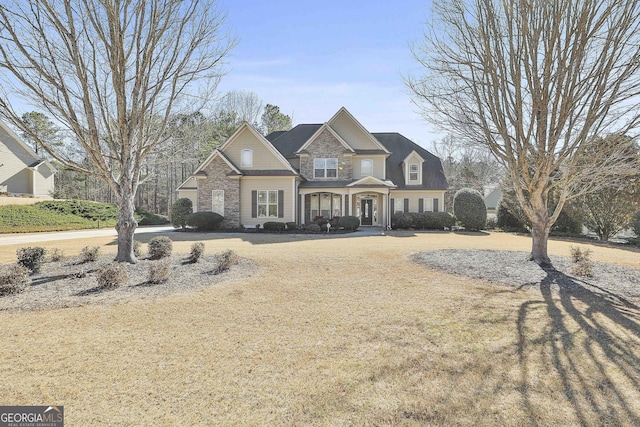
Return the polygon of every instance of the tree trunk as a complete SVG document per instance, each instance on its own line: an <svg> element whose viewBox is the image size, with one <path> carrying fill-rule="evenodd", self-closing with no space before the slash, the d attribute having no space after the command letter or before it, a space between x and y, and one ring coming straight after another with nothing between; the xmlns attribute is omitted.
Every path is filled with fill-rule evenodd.
<svg viewBox="0 0 640 427"><path fill-rule="evenodd" d="M118 245L117 255L115 259L116 262L125 262L135 264L137 261L133 251L133 240L135 230L138 224L134 216L135 205L134 202L135 194L123 194L118 197L117 203L118 209L118 221L115 227L118 233L117 241Z"/></svg>
<svg viewBox="0 0 640 427"><path fill-rule="evenodd" d="M532 236L532 247L531 254L529 259L542 266L547 265L551 265L551 262L548 256L548 239L550 228L539 224L532 224L532 228L531 232Z"/></svg>

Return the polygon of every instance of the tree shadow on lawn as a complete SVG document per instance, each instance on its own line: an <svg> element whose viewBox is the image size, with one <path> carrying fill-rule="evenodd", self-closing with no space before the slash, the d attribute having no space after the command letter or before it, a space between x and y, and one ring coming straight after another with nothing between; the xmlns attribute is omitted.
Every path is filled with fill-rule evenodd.
<svg viewBox="0 0 640 427"><path fill-rule="evenodd" d="M575 417L580 425L640 425L640 410L637 403L640 399L640 307L622 297L583 280L571 277L550 266L543 268L547 276L539 283L542 300L528 301L520 306L517 323L519 364L521 375L521 388L526 410L531 420L540 419L539 414L548 411L547 407L537 406L536 399L532 394L549 393L548 389L543 391L545 379L562 384L562 394L573 410Z"/></svg>

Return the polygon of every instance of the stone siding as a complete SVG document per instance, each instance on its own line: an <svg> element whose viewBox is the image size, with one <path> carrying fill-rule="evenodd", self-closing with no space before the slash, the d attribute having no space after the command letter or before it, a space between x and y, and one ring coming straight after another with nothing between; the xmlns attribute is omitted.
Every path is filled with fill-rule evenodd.
<svg viewBox="0 0 640 427"><path fill-rule="evenodd" d="M308 180L326 181L349 180L353 180L353 167L351 154L345 154L347 150L329 131L325 129L307 148L309 155L301 156L300 167L300 173ZM314 158L338 158L338 172L336 178L314 178Z"/></svg>
<svg viewBox="0 0 640 427"><path fill-rule="evenodd" d="M224 190L224 218L223 227L236 228L240 226L240 180L236 177L230 177L226 175L233 171L222 158L217 157L203 170L208 174L206 178L198 180L198 211L212 211L212 190Z"/></svg>

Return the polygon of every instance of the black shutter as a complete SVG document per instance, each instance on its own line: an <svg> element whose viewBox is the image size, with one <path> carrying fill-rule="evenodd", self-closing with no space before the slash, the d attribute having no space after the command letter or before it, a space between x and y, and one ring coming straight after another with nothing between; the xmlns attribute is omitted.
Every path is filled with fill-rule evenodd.
<svg viewBox="0 0 640 427"><path fill-rule="evenodd" d="M409 200L408 198L404 198L404 211L405 213L409 212Z"/></svg>
<svg viewBox="0 0 640 427"><path fill-rule="evenodd" d="M423 198L419 198L419 203L418 212L420 213L424 212L424 200Z"/></svg>
<svg viewBox="0 0 640 427"><path fill-rule="evenodd" d="M437 212L439 211L438 208L439 199L438 198L434 198L433 201L433 212Z"/></svg>
<svg viewBox="0 0 640 427"><path fill-rule="evenodd" d="M283 218L284 216L284 191L282 190L278 190L278 218Z"/></svg>
<svg viewBox="0 0 640 427"><path fill-rule="evenodd" d="M257 218L257 190L252 190L251 197L252 197L251 208L251 217L253 218Z"/></svg>
<svg viewBox="0 0 640 427"><path fill-rule="evenodd" d="M395 212L394 206L395 204L395 200L393 197L391 200L390 206L391 212L391 214L392 216Z"/></svg>

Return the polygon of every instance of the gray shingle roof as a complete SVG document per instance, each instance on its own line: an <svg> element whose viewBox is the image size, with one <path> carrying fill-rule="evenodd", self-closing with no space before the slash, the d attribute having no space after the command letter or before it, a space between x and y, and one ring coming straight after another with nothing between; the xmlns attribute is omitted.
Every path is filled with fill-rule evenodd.
<svg viewBox="0 0 640 427"><path fill-rule="evenodd" d="M396 184L398 189L413 189L418 188L443 190L449 187L439 158L410 140L398 133L373 133L372 135L392 153L386 160L387 172L386 178L392 181ZM404 181L404 177L402 165L403 160L414 150L424 159L422 171L423 179L423 186L407 186Z"/></svg>
<svg viewBox="0 0 640 427"><path fill-rule="evenodd" d="M374 133L372 134L391 154L386 160L387 173L386 178L396 184L398 189L426 189L443 190L449 187L444 174L440 159L425 149L398 133ZM301 124L286 132L279 131L272 133L266 137L284 157L289 159L296 158L296 153L322 125L318 124ZM404 176L402 164L403 160L414 150L425 160L423 164L423 186L407 186L404 181ZM350 182L330 181L309 181L300 185L306 187L336 187L346 185ZM385 154L380 150L358 150L355 154Z"/></svg>
<svg viewBox="0 0 640 427"><path fill-rule="evenodd" d="M289 131L281 134L274 132L266 137L285 158L296 158L295 154L304 144L322 125L320 124L300 124ZM269 138L273 136L273 140Z"/></svg>

